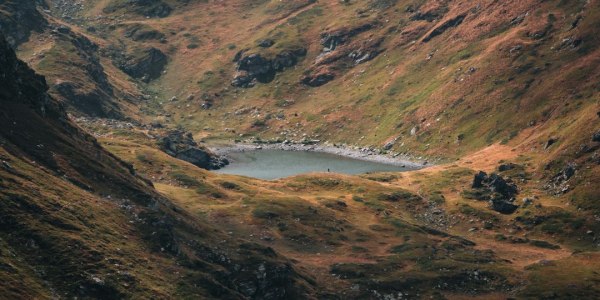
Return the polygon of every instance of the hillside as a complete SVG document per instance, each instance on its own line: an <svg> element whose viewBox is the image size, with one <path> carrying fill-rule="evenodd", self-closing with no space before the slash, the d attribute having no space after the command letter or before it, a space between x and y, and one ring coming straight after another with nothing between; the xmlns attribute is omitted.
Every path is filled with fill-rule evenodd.
<svg viewBox="0 0 600 300"><path fill-rule="evenodd" d="M209 298L232 299L507 299L592 299L600 297L599 253L600 213L600 6L599 0L550 1L370 0L317 1L313 0L144 0L30 1L0 0L0 65L0 298ZM311 173L270 181L210 172L227 164L227 160L210 151L211 146L238 145L321 145L413 160L427 168L401 173L373 173L354 176L330 173Z"/></svg>
<svg viewBox="0 0 600 300"><path fill-rule="evenodd" d="M154 190L152 183L136 175L132 167L103 149L94 138L82 131L69 120L60 104L46 94L47 87L44 78L36 74L17 58L4 39L0 39L1 90L2 116L0 120L1 155L0 182L1 247L0 294L2 298L21 299L34 298L43 299L76 297L110 299L136 297L217 297L240 298L246 297L277 298L283 295L300 295L310 292L310 286L302 275L294 270L289 261L280 257L272 249L226 237L225 233L184 211Z"/></svg>

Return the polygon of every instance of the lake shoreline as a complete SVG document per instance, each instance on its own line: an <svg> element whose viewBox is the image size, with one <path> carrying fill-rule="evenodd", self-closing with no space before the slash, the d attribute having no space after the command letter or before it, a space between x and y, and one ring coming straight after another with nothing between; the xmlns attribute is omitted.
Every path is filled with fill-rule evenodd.
<svg viewBox="0 0 600 300"><path fill-rule="evenodd" d="M208 148L216 154L227 158L229 153L234 153L265 150L279 150L290 151L326 153L354 159L385 164L416 169L431 165L426 161L415 160L405 156L399 155L380 154L368 149L361 149L359 150L342 146L333 146L317 144L312 145L302 144L286 144L282 143L272 144L257 144L235 143L237 144L213 145L208 145Z"/></svg>

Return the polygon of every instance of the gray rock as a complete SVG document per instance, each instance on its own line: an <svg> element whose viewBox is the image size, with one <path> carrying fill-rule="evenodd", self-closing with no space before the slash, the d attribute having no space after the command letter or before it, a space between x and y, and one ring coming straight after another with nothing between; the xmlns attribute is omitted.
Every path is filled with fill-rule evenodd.
<svg viewBox="0 0 600 300"><path fill-rule="evenodd" d="M259 47L268 48L274 45L275 43L275 41L271 39L263 39L258 42L258 45Z"/></svg>
<svg viewBox="0 0 600 300"><path fill-rule="evenodd" d="M209 150L203 147L201 147L194 141L191 133L178 130L169 132L158 141L158 144L161 150L170 155L177 158L191 163L199 167L210 170L222 168L229 163L228 160L213 153Z"/></svg>
<svg viewBox="0 0 600 300"><path fill-rule="evenodd" d="M600 142L600 131L597 131L592 137L592 141L596 142Z"/></svg>

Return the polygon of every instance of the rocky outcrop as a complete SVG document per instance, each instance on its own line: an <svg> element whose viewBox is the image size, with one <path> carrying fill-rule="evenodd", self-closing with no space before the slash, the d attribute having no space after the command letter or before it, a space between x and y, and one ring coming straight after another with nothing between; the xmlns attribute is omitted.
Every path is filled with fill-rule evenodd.
<svg viewBox="0 0 600 300"><path fill-rule="evenodd" d="M158 145L162 151L176 158L186 161L204 169L212 170L219 169L229 164L228 160L222 157L220 157L203 147L201 147L195 142L191 133L178 130L169 132L159 140Z"/></svg>
<svg viewBox="0 0 600 300"><path fill-rule="evenodd" d="M467 14L462 14L464 15L459 15L446 21L437 27L433 30L424 38L423 37L423 42L427 42L434 38L435 37L442 34L449 29L457 26L461 24L465 18Z"/></svg>
<svg viewBox="0 0 600 300"><path fill-rule="evenodd" d="M32 70L23 62L17 59L16 55L2 35L0 35L0 101L3 105L3 109L0 116L8 118L7 113L4 108L7 104L16 103L25 104L31 107L39 114L44 115L49 112L53 105L52 111L63 116L62 109L56 103L51 101L50 97L46 94L48 87L45 78L37 74Z"/></svg>
<svg viewBox="0 0 600 300"><path fill-rule="evenodd" d="M335 74L331 72L327 71L323 71L318 73L304 76L301 80L301 83L311 87L318 87L324 85L329 82L333 80L335 78Z"/></svg>
<svg viewBox="0 0 600 300"><path fill-rule="evenodd" d="M145 82L149 82L160 77L168 62L168 57L160 50L154 47L134 51L125 57L117 60L118 67L124 72L134 78L139 79Z"/></svg>
<svg viewBox="0 0 600 300"><path fill-rule="evenodd" d="M48 24L45 18L38 11L37 6L46 7L45 3L41 1L4 0L0 2L0 32L4 34L9 44L14 47L28 40L32 31L42 32Z"/></svg>
<svg viewBox="0 0 600 300"><path fill-rule="evenodd" d="M65 47L69 49L68 55L69 59L64 59L64 55L43 55L42 65L73 70L72 74L65 74L59 78L52 78L55 84L51 86L50 93L58 99L67 104L69 109L85 115L97 117L122 118L120 108L115 90L110 82L98 55L99 47L85 36L75 32L66 26L57 26L51 30L52 36L59 42L53 45L53 53L65 51ZM44 70L53 74L53 70Z"/></svg>
<svg viewBox="0 0 600 300"><path fill-rule="evenodd" d="M351 27L346 27L326 32L321 34L321 44L323 48L322 52L317 58L312 68L307 71L305 75L299 80L303 84L312 87L322 86L335 78L338 71L342 70L349 69L357 65L364 63L373 59L385 50L381 47L385 37L373 38L359 38L360 35L376 27L378 23L366 23Z"/></svg>
<svg viewBox="0 0 600 300"><path fill-rule="evenodd" d="M503 178L503 177L497 174L492 174L488 176L488 174L482 171L481 171L475 175L473 180L472 187L476 192L476 198L479 200L486 200L490 202L490 207L496 211L505 214L513 213L518 207L518 205L514 205L515 197L518 193L518 187L511 180Z"/></svg>
<svg viewBox="0 0 600 300"><path fill-rule="evenodd" d="M370 30L375 27L375 23L366 23L350 28L344 28L328 32L321 33L321 44L324 48L323 52L329 52L334 50L340 45L347 43L350 39L359 34Z"/></svg>
<svg viewBox="0 0 600 300"><path fill-rule="evenodd" d="M545 189L549 191L552 194L557 195L561 195L567 193L572 188L569 184L569 180L576 174L577 169L577 165L573 163L568 164L561 170L556 174L544 185Z"/></svg>
<svg viewBox="0 0 600 300"><path fill-rule="evenodd" d="M262 39L264 40L260 40L257 44L259 47L268 48L274 45L275 43L275 41L271 39Z"/></svg>
<svg viewBox="0 0 600 300"><path fill-rule="evenodd" d="M268 58L260 54L252 54L243 56L243 52L238 52L240 57L237 61L237 73L231 84L236 87L248 88L254 86L256 82L267 83L271 82L275 77L276 73L281 72L288 68L295 66L302 57L306 56L307 51L303 48L297 48L299 49L284 50L277 54L272 58Z"/></svg>

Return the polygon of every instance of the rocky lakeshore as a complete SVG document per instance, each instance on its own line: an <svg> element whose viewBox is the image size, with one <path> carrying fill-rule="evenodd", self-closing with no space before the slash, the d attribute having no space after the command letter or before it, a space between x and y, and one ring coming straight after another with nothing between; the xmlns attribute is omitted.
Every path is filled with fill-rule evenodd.
<svg viewBox="0 0 600 300"><path fill-rule="evenodd" d="M416 169L431 165L428 161L396 153L384 153L376 149L326 143L325 144L291 143L282 142L284 143L241 143L217 145L208 145L212 152L220 156L227 157L231 153L251 151L268 150L301 151L316 152L332 154L355 159L386 164Z"/></svg>

